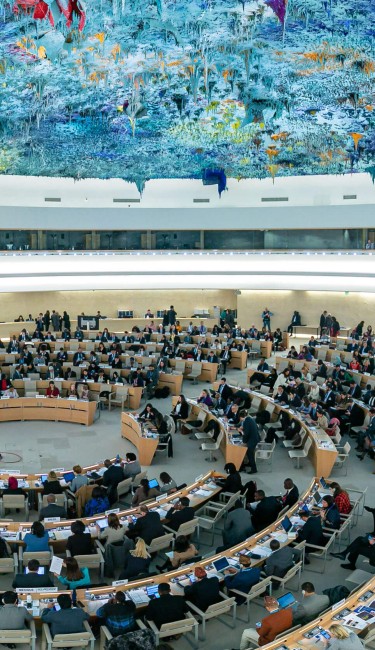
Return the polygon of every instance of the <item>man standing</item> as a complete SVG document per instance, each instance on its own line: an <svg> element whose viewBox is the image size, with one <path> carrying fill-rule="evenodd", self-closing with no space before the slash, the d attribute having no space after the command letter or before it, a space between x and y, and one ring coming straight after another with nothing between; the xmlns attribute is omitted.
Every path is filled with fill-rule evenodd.
<svg viewBox="0 0 375 650"><path fill-rule="evenodd" d="M320 325L320 336L322 336L324 330L326 329L327 325L327 312L328 311L324 310L320 317L320 322L319 327Z"/></svg>
<svg viewBox="0 0 375 650"><path fill-rule="evenodd" d="M168 313L168 321L169 325L175 325L176 322L176 318L177 314L175 310L173 305L171 305L169 310Z"/></svg>
<svg viewBox="0 0 375 650"><path fill-rule="evenodd" d="M258 428L256 422L252 417L248 415L246 410L241 410L239 415L240 421L240 425L239 430L243 435L243 442L247 447L247 456L249 461L250 469L250 474L257 473L257 468L255 460L255 449L260 439Z"/></svg>

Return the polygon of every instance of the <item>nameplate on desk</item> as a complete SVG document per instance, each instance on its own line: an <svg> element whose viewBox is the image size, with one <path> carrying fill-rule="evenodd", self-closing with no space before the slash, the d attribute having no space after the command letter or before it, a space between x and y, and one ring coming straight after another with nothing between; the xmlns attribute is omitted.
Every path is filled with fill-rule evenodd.
<svg viewBox="0 0 375 650"><path fill-rule="evenodd" d="M65 469L63 468L54 468L49 471L55 471L53 472L60 473L65 471Z"/></svg>
<svg viewBox="0 0 375 650"><path fill-rule="evenodd" d="M58 591L58 587L20 587L16 589L17 594L50 594L54 593Z"/></svg>
<svg viewBox="0 0 375 650"><path fill-rule="evenodd" d="M112 586L120 586L128 584L128 580L126 579L122 580L120 580L114 581L112 582Z"/></svg>
<svg viewBox="0 0 375 650"><path fill-rule="evenodd" d="M333 605L332 606L331 611L334 611L341 607L344 604L346 600L344 597L343 599L342 599Z"/></svg>
<svg viewBox="0 0 375 650"><path fill-rule="evenodd" d="M0 469L0 475L3 474L10 474L14 475L15 474L19 475L20 474L20 470L11 469L13 470L5 469Z"/></svg>
<svg viewBox="0 0 375 650"><path fill-rule="evenodd" d="M195 478L195 482L197 482L203 479L203 474L200 475Z"/></svg>
<svg viewBox="0 0 375 650"><path fill-rule="evenodd" d="M61 518L59 517L50 517L48 518L44 518L44 523L51 523L60 522Z"/></svg>
<svg viewBox="0 0 375 650"><path fill-rule="evenodd" d="M157 502L158 502L162 500L167 496L166 494L163 494L158 496L155 498L156 503Z"/></svg>
<svg viewBox="0 0 375 650"><path fill-rule="evenodd" d="M107 516L112 513L116 513L116 514L120 512L120 508L116 508L112 509L105 511L105 515Z"/></svg>

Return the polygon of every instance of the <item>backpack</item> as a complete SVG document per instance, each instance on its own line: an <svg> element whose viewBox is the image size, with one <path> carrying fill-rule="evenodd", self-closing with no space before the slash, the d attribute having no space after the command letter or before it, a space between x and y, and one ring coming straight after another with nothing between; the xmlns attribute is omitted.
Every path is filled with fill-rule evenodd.
<svg viewBox="0 0 375 650"><path fill-rule="evenodd" d="M323 594L328 596L329 600L331 606L342 600L347 598L351 592L343 585L339 585L334 587L326 589L322 591Z"/></svg>

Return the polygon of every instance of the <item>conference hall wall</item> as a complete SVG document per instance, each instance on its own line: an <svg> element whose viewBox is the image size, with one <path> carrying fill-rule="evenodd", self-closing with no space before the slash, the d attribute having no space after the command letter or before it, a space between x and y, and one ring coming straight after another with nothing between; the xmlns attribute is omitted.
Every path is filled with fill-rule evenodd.
<svg viewBox="0 0 375 650"><path fill-rule="evenodd" d="M285 329L290 322L292 313L296 309L300 312L302 319L302 324L311 325L319 324L320 313L325 309L336 317L342 326L356 326L362 319L367 324L375 324L375 293L353 293L314 291L267 291L241 290L241 295L237 296L238 321L246 327L254 323L258 328L261 324L261 313L266 306L274 313L271 323L272 328L278 327Z"/></svg>
<svg viewBox="0 0 375 650"><path fill-rule="evenodd" d="M61 313L66 309L73 319L83 311L88 315L95 315L98 309L105 316L116 318L118 309L133 310L135 317L143 317L149 307L155 314L158 309L168 308L173 303L178 315L190 317L196 309L209 309L212 316L214 306L236 308L236 296L234 290L186 290L180 291L170 290L150 291L144 290L104 291L81 291L33 292L0 294L0 321L12 321L21 314L25 319L30 312L34 317L40 311L56 309Z"/></svg>

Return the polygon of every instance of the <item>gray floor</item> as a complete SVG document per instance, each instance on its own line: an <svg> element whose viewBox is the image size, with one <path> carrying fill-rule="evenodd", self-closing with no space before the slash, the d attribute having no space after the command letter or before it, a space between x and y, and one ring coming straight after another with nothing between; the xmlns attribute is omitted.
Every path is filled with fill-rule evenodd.
<svg viewBox="0 0 375 650"><path fill-rule="evenodd" d="M17 470L33 472L47 471L53 467L62 467L69 469L77 462L87 465L117 454L123 455L133 447L120 438L120 410L101 411L100 419L88 428L78 425L68 425L61 423L32 422L1 424L1 434L0 451L20 454L23 460L11 466ZM212 465L204 460L205 455L199 448L199 444L182 435L174 435L174 459L167 459L164 454L157 456L148 471L149 478L158 477L161 471L166 470L179 482L191 483L195 476L211 468L222 470L224 462L220 453L217 462ZM308 461L301 470L295 470L285 449L278 444L273 460L272 471L269 466L259 464L256 480L259 488L263 488L267 494L279 494L283 486L283 480L288 476L293 477L301 492L307 487L313 475L313 468ZM207 627L207 640L199 644L202 650L215 649L238 648L242 630L250 625L244 622L246 609L240 606L235 631L227 626L224 621L212 621ZM353 448L346 477L342 471L332 474L343 486L361 489L368 488L367 503L375 507L373 484L373 463L367 459L361 463L357 459ZM340 560L332 559L324 576L310 569L320 569L320 563L315 561L304 571L303 578L313 581L318 590L337 584L344 584L349 572L340 568ZM372 516L365 512L352 532L352 538L373 529ZM183 387L184 394L189 397L197 396L204 384L194 385L185 380ZM232 380L246 384L246 371L227 370L228 383ZM263 609L257 605L252 605L250 627L264 615ZM171 398L154 401L157 408L166 414L171 408ZM186 638L170 643L177 650L184 650L191 647ZM0 589L4 590L10 587L12 577L0 575ZM210 552L210 546L202 545L202 553ZM218 536L215 540L215 547L222 542ZM358 568L368 569L368 565L362 565L359 561ZM22 515L15 514L14 519L22 520ZM10 466L0 461L1 468ZM298 344L306 341L300 337ZM202 542L207 541L203 535ZM32 512L31 519L36 517Z"/></svg>

